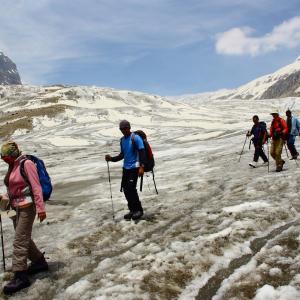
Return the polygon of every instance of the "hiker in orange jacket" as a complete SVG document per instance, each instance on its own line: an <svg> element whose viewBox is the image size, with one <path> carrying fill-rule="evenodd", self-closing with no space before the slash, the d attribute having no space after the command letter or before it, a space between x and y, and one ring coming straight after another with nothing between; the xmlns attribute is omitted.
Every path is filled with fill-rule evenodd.
<svg viewBox="0 0 300 300"><path fill-rule="evenodd" d="M274 117L273 118L270 129L270 136L272 139L270 154L276 162L276 172L278 172L282 171L283 165L285 162L281 157L283 146L286 140L288 132L288 127L285 120L280 117L278 112L274 112L270 114Z"/></svg>

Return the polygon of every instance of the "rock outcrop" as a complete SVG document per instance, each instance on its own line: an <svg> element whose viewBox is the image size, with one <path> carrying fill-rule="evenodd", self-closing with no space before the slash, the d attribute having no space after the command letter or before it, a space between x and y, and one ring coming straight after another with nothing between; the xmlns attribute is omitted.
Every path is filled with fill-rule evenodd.
<svg viewBox="0 0 300 300"><path fill-rule="evenodd" d="M22 84L21 81L16 65L11 59L6 56L1 52L0 53L0 85L18 85Z"/></svg>

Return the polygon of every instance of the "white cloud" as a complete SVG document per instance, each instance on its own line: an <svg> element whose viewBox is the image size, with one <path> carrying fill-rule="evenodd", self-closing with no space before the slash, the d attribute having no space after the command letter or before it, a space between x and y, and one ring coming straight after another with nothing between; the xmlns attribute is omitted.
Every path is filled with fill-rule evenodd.
<svg viewBox="0 0 300 300"><path fill-rule="evenodd" d="M281 48L294 48L300 45L300 17L295 17L273 28L272 32L260 37L252 37L251 34L255 31L250 28L233 28L217 36L217 40L215 45L217 53L228 55L244 55L249 54L253 56L277 50Z"/></svg>
<svg viewBox="0 0 300 300"><path fill-rule="evenodd" d="M165 49L178 47L200 41L207 32L216 22L205 17L201 18L189 8L172 6L172 0L161 1L157 0L148 1L144 0L80 0L72 1L50 0L0 0L1 11L5 11L0 20L0 49L17 64L23 81L41 83L47 80L47 76L59 71L64 61L112 61L127 64L141 57L150 49ZM123 46L127 48L121 56L117 49ZM217 24L222 24L221 17Z"/></svg>

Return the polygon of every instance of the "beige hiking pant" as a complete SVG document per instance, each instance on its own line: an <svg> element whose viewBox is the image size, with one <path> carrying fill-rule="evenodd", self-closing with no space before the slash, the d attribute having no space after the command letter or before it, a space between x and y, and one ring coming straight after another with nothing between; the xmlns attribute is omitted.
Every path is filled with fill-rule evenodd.
<svg viewBox="0 0 300 300"><path fill-rule="evenodd" d="M276 166L278 167L282 167L283 163L283 161L281 157L283 146L284 143L282 139L280 138L276 140L272 140L270 152L270 154L276 162Z"/></svg>
<svg viewBox="0 0 300 300"><path fill-rule="evenodd" d="M18 210L17 215L13 220L15 231L15 236L13 244L12 272L14 272L27 270L27 259L34 261L38 260L42 255L42 254L37 248L35 244L31 239L32 229L33 224L36 214L34 205L24 208Z"/></svg>

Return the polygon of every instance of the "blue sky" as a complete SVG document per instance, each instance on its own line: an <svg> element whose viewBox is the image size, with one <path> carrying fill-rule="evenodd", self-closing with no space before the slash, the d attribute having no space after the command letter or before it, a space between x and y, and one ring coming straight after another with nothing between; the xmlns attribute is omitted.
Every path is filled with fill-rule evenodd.
<svg viewBox="0 0 300 300"><path fill-rule="evenodd" d="M208 1L184 0L38 0L0 0L0 5L2 13L0 21L0 49L17 64L23 82L36 85L61 83L66 84L106 86L121 89L135 90L162 95L176 95L203 92L236 87L262 75L272 72L281 67L294 61L300 54L300 9L299 0L278 1L272 0L212 0Z"/></svg>

